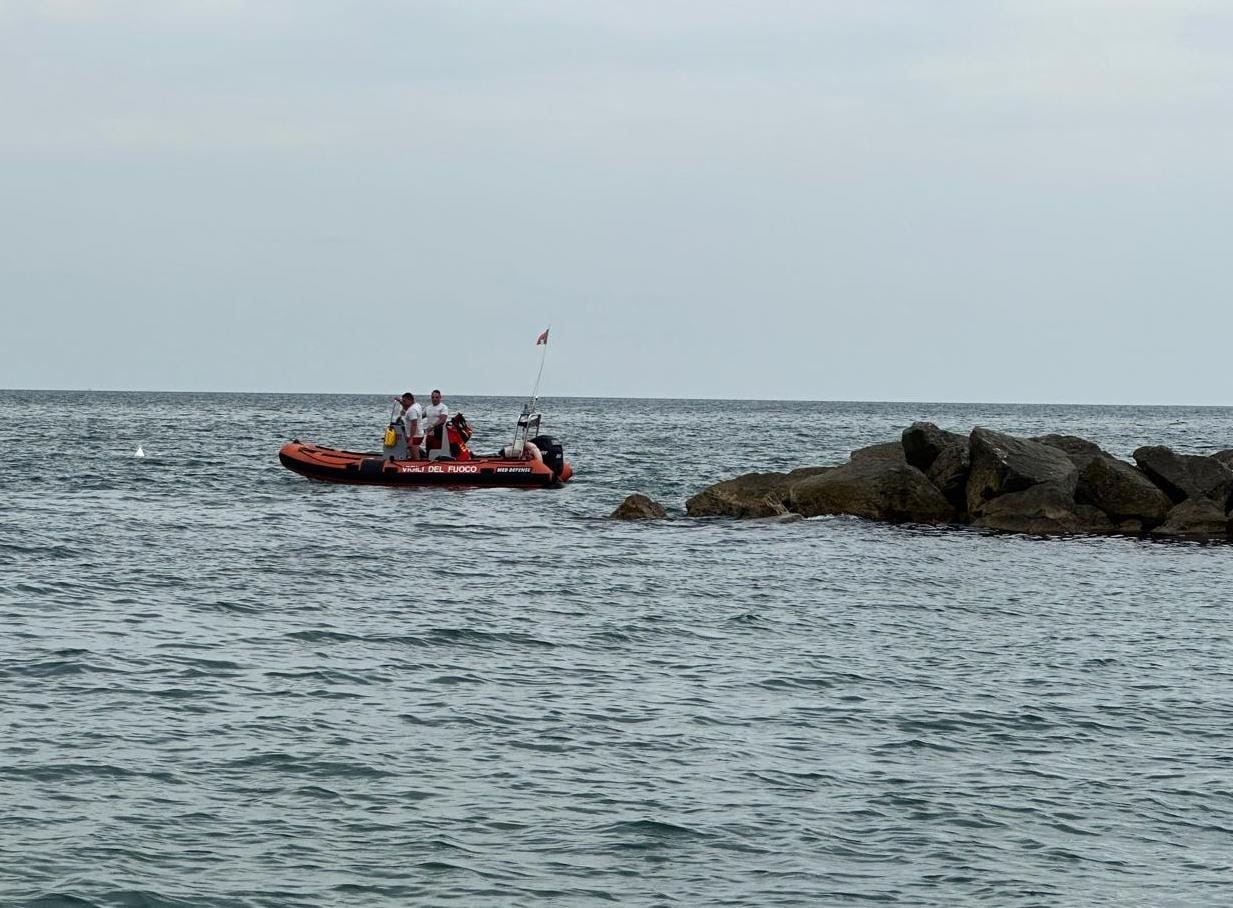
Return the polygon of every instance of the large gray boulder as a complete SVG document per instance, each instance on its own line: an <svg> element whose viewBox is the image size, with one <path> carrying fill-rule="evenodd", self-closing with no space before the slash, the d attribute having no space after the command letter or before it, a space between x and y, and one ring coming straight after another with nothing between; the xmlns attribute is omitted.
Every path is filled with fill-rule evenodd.
<svg viewBox="0 0 1233 908"><path fill-rule="evenodd" d="M1211 457L1230 469L1233 469L1233 449L1229 449L1227 450L1223 450L1211 455Z"/></svg>
<svg viewBox="0 0 1233 908"><path fill-rule="evenodd" d="M662 519L668 516L666 511L661 504L640 493L636 493L627 497L609 517L615 519L628 520L651 519Z"/></svg>
<svg viewBox="0 0 1233 908"><path fill-rule="evenodd" d="M969 442L966 436L941 429L933 423L917 421L902 432L901 442L906 462L922 470L959 514L967 512L966 487L970 470Z"/></svg>
<svg viewBox="0 0 1233 908"><path fill-rule="evenodd" d="M1093 505L1106 513L1116 522L1138 521L1142 527L1150 528L1164 521L1173 504L1169 497L1136 468L1102 452L1089 460L1081 472L1076 494L1077 502Z"/></svg>
<svg viewBox="0 0 1233 908"><path fill-rule="evenodd" d="M826 473L807 478L792 485L789 502L791 509L807 517L832 514L845 514L896 522L947 523L956 519L955 510L921 471L892 457L863 456Z"/></svg>
<svg viewBox="0 0 1233 908"><path fill-rule="evenodd" d="M1043 482L1022 491L1003 494L985 503L982 514L972 522L977 527L1035 535L1056 535L1110 533L1118 529L1106 514L1094 506L1079 504L1057 482Z"/></svg>
<svg viewBox="0 0 1233 908"><path fill-rule="evenodd" d="M1095 443L1078 436L1059 434L1050 434L1030 439L1062 451L1068 456L1077 469L1081 471L1095 458L1106 453Z"/></svg>
<svg viewBox="0 0 1233 908"><path fill-rule="evenodd" d="M1201 539L1225 536L1230 532L1230 521L1223 508L1213 500L1206 498L1192 498L1178 504L1170 510L1165 522L1151 531L1153 536Z"/></svg>
<svg viewBox="0 0 1233 908"><path fill-rule="evenodd" d="M925 471L927 477L939 490L956 511L961 514L967 513L966 489L970 473L970 458L969 447L965 437L962 444L952 445L943 448Z"/></svg>
<svg viewBox="0 0 1233 908"><path fill-rule="evenodd" d="M926 472L944 450L956 447L967 448L968 440L966 436L941 429L933 423L918 421L903 431L901 440L906 462Z"/></svg>
<svg viewBox="0 0 1233 908"><path fill-rule="evenodd" d="M786 477L788 486L808 477L831 471L838 467L833 466L816 466L796 468L788 472Z"/></svg>
<svg viewBox="0 0 1233 908"><path fill-rule="evenodd" d="M770 517L749 519L751 520L745 521L750 524L779 525L798 522L804 519L802 515L793 512L789 512L784 514Z"/></svg>
<svg viewBox="0 0 1233 908"><path fill-rule="evenodd" d="M741 518L762 518L776 516L786 513L788 509L786 505L790 484L787 474L775 472L747 474L712 485L687 500L686 505L687 514L692 517L706 517L723 516Z"/></svg>
<svg viewBox="0 0 1233 908"><path fill-rule="evenodd" d="M1233 470L1215 458L1195 455L1179 454L1164 446L1146 446L1136 450L1133 456L1140 469L1176 503L1191 499L1210 499L1227 511L1230 498L1233 494Z"/></svg>
<svg viewBox="0 0 1233 908"><path fill-rule="evenodd" d="M902 464L907 463L903 446L899 441L894 441L873 445L855 450L850 455L850 463L872 461Z"/></svg>
<svg viewBox="0 0 1233 908"><path fill-rule="evenodd" d="M978 427L970 435L971 470L966 489L967 510L974 517L982 517L989 502L1003 495L1025 491L1037 485L1048 484L1054 487L1062 498L1072 498L1078 482L1078 470L1067 454L1052 446Z"/></svg>

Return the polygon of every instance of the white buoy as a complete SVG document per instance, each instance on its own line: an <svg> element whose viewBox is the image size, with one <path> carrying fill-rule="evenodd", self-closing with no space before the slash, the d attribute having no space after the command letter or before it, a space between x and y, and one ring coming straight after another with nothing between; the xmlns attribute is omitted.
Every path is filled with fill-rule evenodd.
<svg viewBox="0 0 1233 908"><path fill-rule="evenodd" d="M138 446L134 456L140 458L145 457L145 455L142 447Z"/></svg>

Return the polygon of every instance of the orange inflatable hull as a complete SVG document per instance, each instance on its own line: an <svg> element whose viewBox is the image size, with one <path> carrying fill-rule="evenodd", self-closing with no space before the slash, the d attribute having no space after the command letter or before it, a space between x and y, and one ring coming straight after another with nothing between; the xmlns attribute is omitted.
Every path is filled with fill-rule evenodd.
<svg viewBox="0 0 1233 908"><path fill-rule="evenodd" d="M566 462L559 475L542 462L488 457L473 457L466 461L441 460L435 461L386 461L381 454L349 452L292 440L280 449L279 458L284 467L309 478L331 482L396 486L458 486L545 487L568 481L572 476L572 470Z"/></svg>

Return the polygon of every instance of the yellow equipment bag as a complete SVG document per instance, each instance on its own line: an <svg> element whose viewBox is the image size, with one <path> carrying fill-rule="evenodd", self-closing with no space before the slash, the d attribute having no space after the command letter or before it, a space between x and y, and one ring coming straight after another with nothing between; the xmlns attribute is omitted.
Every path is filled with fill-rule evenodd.
<svg viewBox="0 0 1233 908"><path fill-rule="evenodd" d="M396 445L397 441L397 435L394 427L390 426L385 430L384 439L384 447L392 447Z"/></svg>

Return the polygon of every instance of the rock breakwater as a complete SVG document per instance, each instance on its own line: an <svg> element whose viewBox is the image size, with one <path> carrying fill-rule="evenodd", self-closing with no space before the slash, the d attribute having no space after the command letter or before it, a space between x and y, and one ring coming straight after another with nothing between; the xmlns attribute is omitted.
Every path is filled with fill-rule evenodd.
<svg viewBox="0 0 1233 908"><path fill-rule="evenodd" d="M978 426L965 436L921 421L904 430L900 439L854 451L846 464L803 468L786 473L752 473L719 482L688 499L685 512L694 517L764 518L796 513L802 516L849 515L891 522L973 526L987 529L1039 535L1090 534L1125 534L1186 538L1228 538L1233 531L1233 449L1206 455L1182 454L1160 446L1145 446L1132 453L1133 463L1117 458L1086 438L1052 434L1025 439Z"/></svg>

